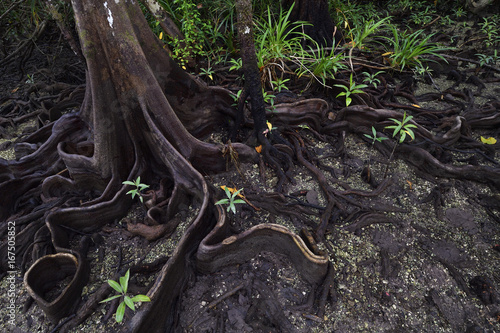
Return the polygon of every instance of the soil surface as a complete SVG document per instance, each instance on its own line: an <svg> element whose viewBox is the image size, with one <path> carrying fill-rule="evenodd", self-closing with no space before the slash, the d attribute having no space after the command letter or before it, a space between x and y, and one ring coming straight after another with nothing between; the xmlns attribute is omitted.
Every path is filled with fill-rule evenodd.
<svg viewBox="0 0 500 333"><path fill-rule="evenodd" d="M330 221L319 249L328 253L331 262L330 285L326 288L310 285L298 273L287 256L265 251L242 265L226 267L213 274L193 274L179 302L176 332L500 332L500 193L488 184L461 179L439 178L424 173L397 158L390 160L388 155L372 148L366 136L345 132L342 153L337 154L335 145L303 128L297 130L305 140L307 150L334 188L342 191L357 190L348 196L381 215L377 220L363 220L361 209L352 208L352 216L338 216ZM89 248L88 257L91 267L90 281L83 291L84 301L121 268L137 263L160 263L150 271L132 276L129 289L132 294L146 293L161 268L161 263L167 260L187 226L185 222L195 207L185 207L177 217L181 221L172 235L150 242L127 231L127 223L144 220L145 208L138 203L126 217L92 235L95 244ZM459 50L446 52L451 56L447 65L432 64L432 80L423 76L415 79L415 95L420 107L446 111L452 103L441 100L426 101L422 96L451 88L471 95L469 108L479 108L493 101L500 102L500 73L457 58L476 59L478 53L489 54L479 29L480 17L470 17L453 26L428 25L429 32L442 30L442 36L454 36ZM6 117L11 100L29 100L30 96L40 97L37 84L62 82L75 87L84 82L83 66L64 44L57 44L59 36L47 33L24 68L24 73L13 67L1 69L0 116ZM325 206L325 197L312 173L298 163L293 168L293 182L286 183L281 194L282 204L276 211L257 210L246 204L238 204L236 214L230 213L234 232L238 233L260 223L282 224L298 234L303 228L314 229ZM219 187L223 185L239 189L250 199L274 195L278 178L270 167L261 174L258 165L241 164L239 171L232 164L227 172L206 177L223 199L224 193ZM8 308L0 308L0 332L57 332L57 325L49 321L38 306L31 301L22 283L21 271L16 271L16 329L8 324ZM459 142L441 149L451 165L480 164L498 168L500 143L495 143L482 150L462 150ZM0 122L0 134L4 157L11 160L23 152L13 150L15 140L35 130L46 118L28 117L14 127L8 122ZM71 332L115 332L120 326L112 317L117 303L99 305L94 314ZM362 179L362 172L369 160L374 179L387 185L379 194ZM480 143L480 137L500 139L500 129L474 130L473 137ZM323 89L312 88L304 96L324 98L333 106L335 97ZM5 303L10 284L5 276L0 282L0 300ZM413 75L389 72L393 86ZM284 214L298 207L307 209L302 215ZM210 140L223 140L225 133L215 133ZM334 118L340 109L333 107L329 111ZM34 82L27 81L26 74L34 75ZM59 54L57 58L46 59L48 54ZM319 293L328 290L327 298ZM126 312L125 321L133 315Z"/></svg>

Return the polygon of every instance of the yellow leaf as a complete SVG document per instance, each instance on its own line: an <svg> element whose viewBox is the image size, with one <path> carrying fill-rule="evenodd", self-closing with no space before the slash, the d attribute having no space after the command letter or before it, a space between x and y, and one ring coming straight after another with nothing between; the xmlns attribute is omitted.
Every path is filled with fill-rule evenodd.
<svg viewBox="0 0 500 333"><path fill-rule="evenodd" d="M387 52L383 54L381 55L383 56L387 56L393 54L393 52Z"/></svg>
<svg viewBox="0 0 500 333"><path fill-rule="evenodd" d="M230 188L223 185L219 187L225 191L226 187L228 189L231 194L233 194L238 191L236 188ZM238 197L243 198L241 199L245 199L245 198L242 194L238 193Z"/></svg>
<svg viewBox="0 0 500 333"><path fill-rule="evenodd" d="M233 193L237 191L235 188L230 188L223 185L219 187L221 188L221 189L225 191L226 187L230 192L231 193Z"/></svg>
<svg viewBox="0 0 500 333"><path fill-rule="evenodd" d="M265 122L267 123L267 126L270 132L272 129L272 125L269 121Z"/></svg>
<svg viewBox="0 0 500 333"><path fill-rule="evenodd" d="M405 134L408 134L412 139L413 141L414 137L414 134L413 136L412 132L405 130L403 131L407 133Z"/></svg>
<svg viewBox="0 0 500 333"><path fill-rule="evenodd" d="M411 104L412 106L418 108L422 108L417 104Z"/></svg>
<svg viewBox="0 0 500 333"><path fill-rule="evenodd" d="M186 69L186 68L183 64L182 67L185 71Z"/></svg>
<svg viewBox="0 0 500 333"><path fill-rule="evenodd" d="M163 32L160 32L159 39L162 40L163 38Z"/></svg>
<svg viewBox="0 0 500 333"><path fill-rule="evenodd" d="M213 76L211 74L209 75L208 75L211 80L213 80Z"/></svg>
<svg viewBox="0 0 500 333"><path fill-rule="evenodd" d="M255 147L255 150L260 154L262 150L262 145L258 145L260 146Z"/></svg>
<svg viewBox="0 0 500 333"><path fill-rule="evenodd" d="M487 139L482 136L481 137L481 141L485 144L496 144L497 140L495 138L491 137L487 138Z"/></svg>

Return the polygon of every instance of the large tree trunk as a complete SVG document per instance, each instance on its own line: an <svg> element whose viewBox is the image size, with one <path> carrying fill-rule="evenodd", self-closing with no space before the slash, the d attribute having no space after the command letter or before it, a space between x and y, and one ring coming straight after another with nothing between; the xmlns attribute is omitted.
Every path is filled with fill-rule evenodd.
<svg viewBox="0 0 500 333"><path fill-rule="evenodd" d="M308 35L320 45L325 46L332 46L333 43L340 43L342 39L341 33L337 30L333 21L329 13L329 4L327 0L283 0L283 6L286 8L290 8L293 4L294 6L290 16L290 20L295 21L305 21L310 23L312 25L304 27L304 32Z"/></svg>
<svg viewBox="0 0 500 333"><path fill-rule="evenodd" d="M263 133L266 128L266 113L262 87L254 43L254 38L251 0L236 0L236 8L238 24L238 39L240 43L242 64L245 80L244 92L243 100L248 95L251 101L251 111L254 121L254 127L256 136L260 142L266 141ZM241 109L240 114L244 111Z"/></svg>

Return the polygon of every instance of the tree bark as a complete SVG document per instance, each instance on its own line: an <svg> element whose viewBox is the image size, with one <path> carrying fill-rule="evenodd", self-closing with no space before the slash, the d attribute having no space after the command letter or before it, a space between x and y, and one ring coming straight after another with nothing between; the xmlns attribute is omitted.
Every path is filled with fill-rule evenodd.
<svg viewBox="0 0 500 333"><path fill-rule="evenodd" d="M290 16L290 20L295 21L305 21L311 23L311 26L304 26L304 32L314 40L321 46L332 46L334 42L336 44L341 42L342 38L341 32L337 30L333 21L329 13L329 4L327 0L283 0L283 8L289 8L293 5L294 6Z"/></svg>
<svg viewBox="0 0 500 333"><path fill-rule="evenodd" d="M254 121L254 129L259 142L264 141L264 132L266 128L265 102L263 97L262 86L260 79L260 72L257 63L254 41L252 10L252 5L250 0L236 0L236 8L238 25L237 28L241 51L242 65L245 78L243 100L249 95L251 103L251 111ZM244 111L241 109L240 114Z"/></svg>

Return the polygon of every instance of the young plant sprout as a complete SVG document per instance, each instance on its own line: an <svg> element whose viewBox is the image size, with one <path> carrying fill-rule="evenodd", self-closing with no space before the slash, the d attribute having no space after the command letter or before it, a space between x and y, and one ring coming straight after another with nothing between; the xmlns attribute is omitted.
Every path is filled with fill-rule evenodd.
<svg viewBox="0 0 500 333"><path fill-rule="evenodd" d="M245 203L245 201L241 199L236 198L243 189L243 188L238 190L234 189L231 189L226 186L221 187L223 188L226 194L227 198L219 200L214 204L218 205L222 205L226 204L228 205L227 210L227 212L232 211L234 215L236 212L235 204Z"/></svg>
<svg viewBox="0 0 500 333"><path fill-rule="evenodd" d="M150 187L148 186L150 185L142 184L140 181L140 177L139 175L135 181L126 181L122 182L122 184L136 186L136 188L131 190L127 192L127 194L131 194L132 198L133 199L137 194L142 204L143 202L143 198L140 192L145 189Z"/></svg>
<svg viewBox="0 0 500 333"><path fill-rule="evenodd" d="M121 322L123 319L125 311L125 306L127 306L133 311L135 311L135 307L134 303L141 302L150 302L150 298L145 295L137 295L132 298L126 295L127 291L130 274L130 270L127 270L126 275L119 278L119 283L115 281L111 280L106 281L112 288L119 293L100 302L101 303L108 302L117 298L123 297L123 299L120 303L117 309L115 318L116 322Z"/></svg>

